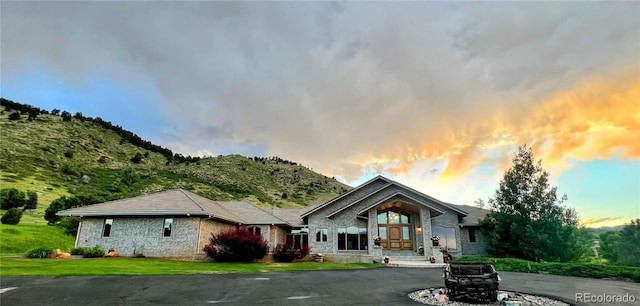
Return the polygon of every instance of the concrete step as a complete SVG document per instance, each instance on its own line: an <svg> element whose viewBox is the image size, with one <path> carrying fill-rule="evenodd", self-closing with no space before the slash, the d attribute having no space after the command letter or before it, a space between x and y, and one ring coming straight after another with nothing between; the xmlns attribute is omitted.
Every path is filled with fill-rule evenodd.
<svg viewBox="0 0 640 306"><path fill-rule="evenodd" d="M427 258L424 256L400 256L386 255L384 256L389 256L390 260L393 261L423 261L427 262Z"/></svg>

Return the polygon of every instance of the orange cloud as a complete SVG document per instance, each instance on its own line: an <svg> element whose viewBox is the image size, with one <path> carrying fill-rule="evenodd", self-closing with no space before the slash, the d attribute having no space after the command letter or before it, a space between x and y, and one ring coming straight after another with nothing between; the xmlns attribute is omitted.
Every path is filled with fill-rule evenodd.
<svg viewBox="0 0 640 306"><path fill-rule="evenodd" d="M525 143L532 147L537 158L542 158L545 166L552 166L557 169L565 169L564 160L568 157L580 160L607 159L615 156L627 159L640 159L640 79L636 68L617 70L609 76L593 76L584 78L569 88L552 93L545 98L523 100L512 104L512 109L486 109L490 113L477 115L482 119L466 123L465 128L454 127L437 137L428 137L422 144L414 145L380 158L362 158L355 162L360 168L371 167L379 172L384 170L396 175L409 172L418 159L446 162L446 168L439 173L439 180L453 179L472 171L476 166L489 165L505 170L510 166L512 153L519 145ZM352 166L349 177L355 177L356 171Z"/></svg>

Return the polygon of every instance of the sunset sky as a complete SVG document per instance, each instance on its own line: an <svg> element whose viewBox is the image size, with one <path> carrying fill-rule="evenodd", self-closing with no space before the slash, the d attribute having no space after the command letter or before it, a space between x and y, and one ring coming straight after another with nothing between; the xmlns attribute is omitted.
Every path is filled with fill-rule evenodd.
<svg viewBox="0 0 640 306"><path fill-rule="evenodd" d="M568 194L566 205L577 209L583 224L595 227L623 224L640 217L640 2L211 2L110 2L1 2L1 97L47 109L57 108L111 121L153 142L186 155L242 154L248 156L277 156L298 162L354 186L380 173L446 202L472 205L475 199L492 197L519 144L528 144L542 161L560 195Z"/></svg>

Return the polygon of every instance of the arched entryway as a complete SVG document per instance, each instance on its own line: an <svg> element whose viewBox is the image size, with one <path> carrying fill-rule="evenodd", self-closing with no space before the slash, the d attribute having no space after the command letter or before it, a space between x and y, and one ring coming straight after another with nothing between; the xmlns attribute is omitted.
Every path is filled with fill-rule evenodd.
<svg viewBox="0 0 640 306"><path fill-rule="evenodd" d="M412 212L400 207L392 207L378 210L377 218L378 228L378 234L381 238L381 245L384 249L399 250L413 250L414 232L412 222Z"/></svg>

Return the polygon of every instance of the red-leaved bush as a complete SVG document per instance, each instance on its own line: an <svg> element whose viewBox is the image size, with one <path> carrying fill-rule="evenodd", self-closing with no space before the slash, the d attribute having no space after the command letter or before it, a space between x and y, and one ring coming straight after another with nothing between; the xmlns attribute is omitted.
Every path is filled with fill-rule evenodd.
<svg viewBox="0 0 640 306"><path fill-rule="evenodd" d="M250 262L262 258L267 254L268 248L267 242L259 235L244 229L238 230L230 230L211 235L210 244L205 246L204 250L213 260L224 262Z"/></svg>
<svg viewBox="0 0 640 306"><path fill-rule="evenodd" d="M294 248L294 246L290 244L285 245L279 244L276 248L273 255L275 260L282 262L290 262L296 259L301 259L310 253L311 249L309 246L304 245L299 248Z"/></svg>

